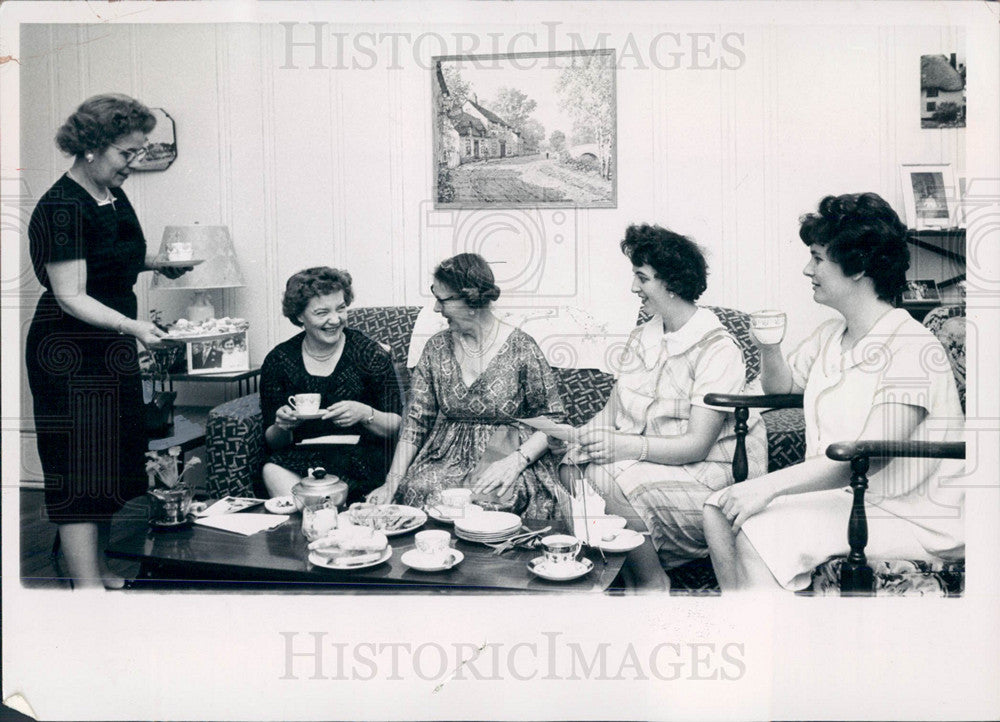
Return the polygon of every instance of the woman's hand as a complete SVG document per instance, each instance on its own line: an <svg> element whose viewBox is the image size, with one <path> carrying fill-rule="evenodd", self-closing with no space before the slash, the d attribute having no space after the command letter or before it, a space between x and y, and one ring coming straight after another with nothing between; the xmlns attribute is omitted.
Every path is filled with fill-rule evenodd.
<svg viewBox="0 0 1000 722"><path fill-rule="evenodd" d="M301 422L293 408L286 404L277 409L275 417L275 426L284 431L290 431L298 426Z"/></svg>
<svg viewBox="0 0 1000 722"><path fill-rule="evenodd" d="M768 485L757 480L752 480L729 486L719 497L719 507L732 525L733 533L737 533L746 520L763 511L776 496Z"/></svg>
<svg viewBox="0 0 1000 722"><path fill-rule="evenodd" d="M616 432L612 429L607 427L586 429L577 436L581 457L593 463L610 463L621 460L638 458L641 452L642 441L640 436Z"/></svg>
<svg viewBox="0 0 1000 722"><path fill-rule="evenodd" d="M343 400L328 406L322 419L325 420L331 419L337 426L344 427L348 427L366 422L372 415L373 408L360 402L351 400Z"/></svg>
<svg viewBox="0 0 1000 722"><path fill-rule="evenodd" d="M508 494L521 472L528 468L524 458L519 454L515 452L489 465L480 476L473 487L474 494L489 494L503 499Z"/></svg>
<svg viewBox="0 0 1000 722"><path fill-rule="evenodd" d="M193 270L195 266L186 266L182 267L154 267L153 270L172 280L178 278L188 272Z"/></svg>
<svg viewBox="0 0 1000 722"><path fill-rule="evenodd" d="M124 331L131 333L147 348L159 348L166 337L166 333L154 324L148 321L135 320L130 322L127 328L123 327Z"/></svg>
<svg viewBox="0 0 1000 722"><path fill-rule="evenodd" d="M387 485L383 485L373 490L367 495L366 500L368 503L377 505L388 504L390 496Z"/></svg>

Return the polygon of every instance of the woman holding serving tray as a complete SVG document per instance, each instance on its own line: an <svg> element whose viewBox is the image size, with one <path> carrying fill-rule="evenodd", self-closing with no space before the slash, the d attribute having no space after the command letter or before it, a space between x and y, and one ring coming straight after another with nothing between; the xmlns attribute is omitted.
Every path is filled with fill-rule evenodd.
<svg viewBox="0 0 1000 722"><path fill-rule="evenodd" d="M271 453L263 469L263 481L271 497L288 495L312 467L322 467L348 484L348 500L357 500L380 483L388 470L401 420L400 388L389 353L367 336L346 326L346 310L354 298L350 273L330 267L313 267L289 277L283 299L283 314L304 331L272 349L262 363L260 385L261 404L266 444ZM327 435L331 443L313 446L299 442Z"/></svg>

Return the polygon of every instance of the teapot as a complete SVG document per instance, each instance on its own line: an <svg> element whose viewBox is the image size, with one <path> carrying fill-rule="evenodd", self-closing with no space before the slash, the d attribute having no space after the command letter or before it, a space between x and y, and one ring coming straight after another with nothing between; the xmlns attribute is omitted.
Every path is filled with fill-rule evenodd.
<svg viewBox="0 0 1000 722"><path fill-rule="evenodd" d="M335 475L327 475L325 468L309 468L308 475L292 488L292 495L296 506L302 513L302 534L312 542L337 526L338 507L345 503L348 493L348 485Z"/></svg>

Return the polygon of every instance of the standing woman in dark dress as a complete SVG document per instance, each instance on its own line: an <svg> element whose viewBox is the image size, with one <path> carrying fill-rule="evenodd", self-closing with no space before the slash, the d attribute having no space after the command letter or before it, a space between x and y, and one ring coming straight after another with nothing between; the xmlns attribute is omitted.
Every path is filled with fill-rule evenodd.
<svg viewBox="0 0 1000 722"><path fill-rule="evenodd" d="M103 554L112 515L130 498L144 493L147 483L143 460L148 445L143 430L143 408L136 342L156 346L164 335L152 322L136 320L137 302L133 290L138 274L155 266L152 255L147 260L145 239L133 208L120 187L131 172L130 164L145 154L146 135L155 125L155 117L139 102L124 95L108 94L88 98L57 132L56 143L62 151L75 157L72 167L40 198L29 223L30 254L37 278L45 290L38 303L26 342L26 367L33 399L38 448L44 474L46 508L50 521L59 525L59 537L74 586L120 588L125 582L107 569ZM162 272L174 278L189 269L174 269Z"/></svg>
<svg viewBox="0 0 1000 722"><path fill-rule="evenodd" d="M263 481L271 497L285 495L307 474L310 467L322 467L348 484L350 501L359 500L383 481L391 461L401 420L402 405L399 384L389 353L365 334L346 327L346 310L354 298L351 275L346 271L327 267L306 268L288 279L283 299L283 315L304 331L270 350L262 365L260 383L261 403L266 445L271 453L263 469ZM289 396L301 393L319 393L322 418L302 420L288 403ZM296 446L298 441L328 435L359 435L358 444Z"/></svg>

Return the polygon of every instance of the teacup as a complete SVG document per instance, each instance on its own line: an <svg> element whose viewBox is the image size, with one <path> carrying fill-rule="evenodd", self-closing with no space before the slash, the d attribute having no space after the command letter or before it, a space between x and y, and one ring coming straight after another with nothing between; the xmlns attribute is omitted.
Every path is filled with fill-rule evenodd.
<svg viewBox="0 0 1000 722"><path fill-rule="evenodd" d="M167 260L172 261L179 261L192 260L193 256L193 245L189 242L169 242L166 247Z"/></svg>
<svg viewBox="0 0 1000 722"><path fill-rule="evenodd" d="M446 508L448 512L460 512L471 503L472 495L472 490L464 488L443 489L440 493L440 505Z"/></svg>
<svg viewBox="0 0 1000 722"><path fill-rule="evenodd" d="M544 557L547 564L562 565L574 562L581 549L581 541L576 537L564 534L548 535L540 540L544 551Z"/></svg>
<svg viewBox="0 0 1000 722"><path fill-rule="evenodd" d="M299 415L309 415L318 414L321 401L321 395L317 393L299 393L288 398L288 403Z"/></svg>
<svg viewBox="0 0 1000 722"><path fill-rule="evenodd" d="M750 323L752 333L761 344L770 345L780 343L784 338L786 327L786 314L780 311L772 310L763 310L750 313Z"/></svg>
<svg viewBox="0 0 1000 722"><path fill-rule="evenodd" d="M450 542L451 536L448 531L440 530L425 530L416 534L414 539L417 550L427 558L434 561L444 561L450 552Z"/></svg>

